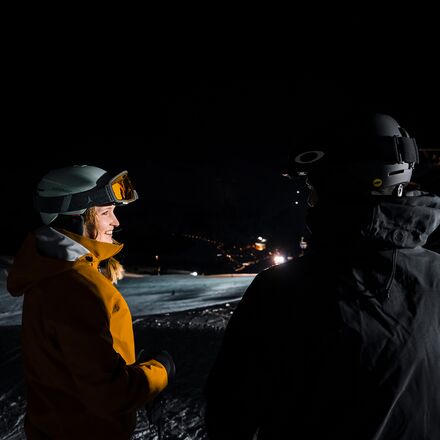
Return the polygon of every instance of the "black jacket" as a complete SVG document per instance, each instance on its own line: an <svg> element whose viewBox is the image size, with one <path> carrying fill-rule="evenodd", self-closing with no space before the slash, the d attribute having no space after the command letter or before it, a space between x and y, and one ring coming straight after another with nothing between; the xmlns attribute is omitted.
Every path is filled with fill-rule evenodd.
<svg viewBox="0 0 440 440"><path fill-rule="evenodd" d="M258 439L419 440L440 440L440 255L423 247L429 234L440 225L440 198L419 192L404 198L374 198L364 204L339 204L316 207L310 221L315 239L314 249L303 257L264 271L255 278L229 321L220 353L208 380L206 391L207 406L206 425L210 439L251 439L258 429Z"/></svg>

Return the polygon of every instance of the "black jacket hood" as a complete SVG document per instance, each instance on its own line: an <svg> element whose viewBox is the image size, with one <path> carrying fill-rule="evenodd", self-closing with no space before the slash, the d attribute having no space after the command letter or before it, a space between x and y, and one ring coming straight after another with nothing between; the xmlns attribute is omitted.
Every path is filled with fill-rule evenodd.
<svg viewBox="0 0 440 440"><path fill-rule="evenodd" d="M389 248L413 248L425 245L430 234L440 226L440 197L435 195L418 191L414 191L401 198L386 196L375 196L357 201L339 199L331 201L321 202L311 209L307 218L307 222L312 234L312 246L334 246L337 239L339 249L362 244L376 247Z"/></svg>

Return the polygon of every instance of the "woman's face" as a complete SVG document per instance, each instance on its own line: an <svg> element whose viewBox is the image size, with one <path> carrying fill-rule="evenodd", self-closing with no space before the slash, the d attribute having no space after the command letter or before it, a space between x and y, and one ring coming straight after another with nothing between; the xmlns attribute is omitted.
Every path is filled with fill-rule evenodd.
<svg viewBox="0 0 440 440"><path fill-rule="evenodd" d="M119 226L119 222L116 217L114 211L116 206L112 205L105 206L99 206L95 207L95 223L94 227L95 231L94 237L90 237L99 241L108 243L112 243L113 241L112 235L115 228Z"/></svg>

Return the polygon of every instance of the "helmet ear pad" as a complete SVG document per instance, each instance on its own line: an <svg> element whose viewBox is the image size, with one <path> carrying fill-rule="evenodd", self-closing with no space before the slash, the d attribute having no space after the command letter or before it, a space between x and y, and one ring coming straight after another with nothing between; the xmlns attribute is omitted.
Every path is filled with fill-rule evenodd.
<svg viewBox="0 0 440 440"><path fill-rule="evenodd" d="M40 216L43 222L43 224L48 225L50 224L51 226L54 225L54 221L56 220L58 216L62 215L69 216L83 215L85 213L86 209L76 211L68 213L70 214L64 213L66 214L48 213L40 212Z"/></svg>
<svg viewBox="0 0 440 440"><path fill-rule="evenodd" d="M67 215L59 214L56 218L50 225L51 227L63 229L81 236L83 236L84 232L84 215Z"/></svg>

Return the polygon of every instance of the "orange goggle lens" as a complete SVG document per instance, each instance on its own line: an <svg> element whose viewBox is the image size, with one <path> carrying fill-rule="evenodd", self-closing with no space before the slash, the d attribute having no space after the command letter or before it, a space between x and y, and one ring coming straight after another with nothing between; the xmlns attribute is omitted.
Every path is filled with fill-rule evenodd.
<svg viewBox="0 0 440 440"><path fill-rule="evenodd" d="M110 183L111 188L116 201L123 202L130 202L136 200L137 196L133 186L126 172L124 172L114 178Z"/></svg>

